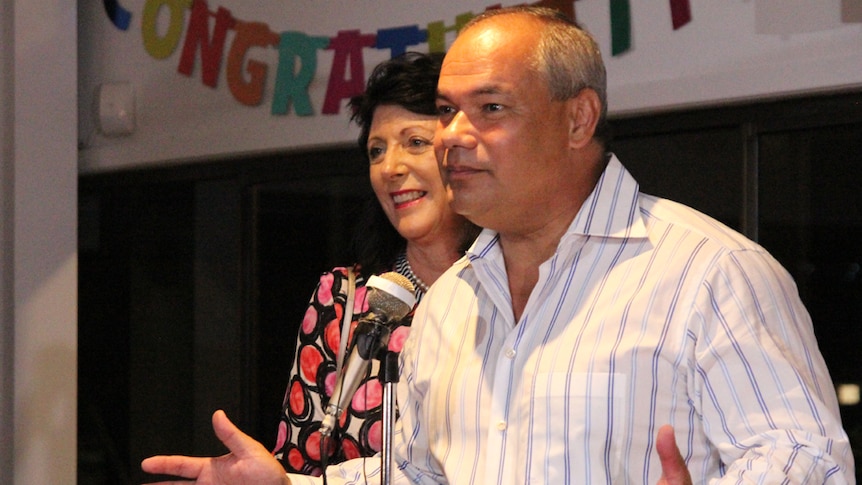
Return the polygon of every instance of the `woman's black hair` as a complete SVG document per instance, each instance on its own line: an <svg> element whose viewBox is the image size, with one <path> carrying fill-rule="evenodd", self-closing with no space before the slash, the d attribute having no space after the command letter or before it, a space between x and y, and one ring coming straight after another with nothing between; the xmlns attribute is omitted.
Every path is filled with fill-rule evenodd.
<svg viewBox="0 0 862 485"><path fill-rule="evenodd" d="M444 54L426 54L415 52L407 52L376 66L368 79L365 92L350 99L349 106L352 112L351 120L359 126L361 131L357 141L361 150L365 152L374 113L380 105L395 105L417 114L426 115L438 115L436 104L436 88Z"/></svg>
<svg viewBox="0 0 862 485"><path fill-rule="evenodd" d="M364 93L351 98L349 105L352 110L351 120L360 126L359 146L367 160L367 143L375 110L382 105L398 106L417 114L435 116L438 112L436 105L436 88L443 55L408 52L377 65L369 78ZM391 270L398 255L406 246L406 241L391 224L376 198L371 194L354 232L353 249L355 261L361 266L364 276Z"/></svg>

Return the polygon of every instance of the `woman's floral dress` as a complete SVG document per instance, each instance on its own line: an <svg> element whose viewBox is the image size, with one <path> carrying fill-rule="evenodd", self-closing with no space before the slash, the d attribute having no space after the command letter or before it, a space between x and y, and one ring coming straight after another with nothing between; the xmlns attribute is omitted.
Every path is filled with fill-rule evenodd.
<svg viewBox="0 0 862 485"><path fill-rule="evenodd" d="M324 413L324 407L332 394L336 381L336 358L339 351L344 308L347 297L347 268L336 268L323 274L310 301L298 334L294 363L284 397L274 456L279 459L288 472L320 476L321 472L320 441L319 429ZM372 455L380 451L383 387L378 378L379 363L376 359L372 361L370 373L361 383L347 409L340 418L327 454L327 464L337 463L348 459ZM350 335L351 339L358 320L367 313L365 278L357 274L353 314ZM412 312L394 328L390 337L389 350L399 352L408 334L412 316ZM408 266L397 264L395 270L411 279L416 280ZM421 296L422 290L417 290L417 301Z"/></svg>

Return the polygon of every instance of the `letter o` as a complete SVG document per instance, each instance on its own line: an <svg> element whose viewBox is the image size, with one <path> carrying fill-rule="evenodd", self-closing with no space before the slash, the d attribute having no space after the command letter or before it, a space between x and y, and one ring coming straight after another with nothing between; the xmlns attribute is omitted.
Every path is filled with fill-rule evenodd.
<svg viewBox="0 0 862 485"><path fill-rule="evenodd" d="M185 11L191 7L193 0L147 0L142 13L142 34L144 47L151 56L157 59L164 59L171 55L179 43L185 23ZM157 21L163 6L168 6L170 10L170 21L166 35L159 37L157 30Z"/></svg>

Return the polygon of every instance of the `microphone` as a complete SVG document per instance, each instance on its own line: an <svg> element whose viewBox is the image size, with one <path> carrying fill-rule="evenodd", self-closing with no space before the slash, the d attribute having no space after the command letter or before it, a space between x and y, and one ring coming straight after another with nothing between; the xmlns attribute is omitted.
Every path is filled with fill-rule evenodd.
<svg viewBox="0 0 862 485"><path fill-rule="evenodd" d="M412 309L415 304L414 288L409 279L396 272L388 272L378 276L371 276L366 284L366 296L369 306L369 313L360 319L354 332L354 338L349 356L336 383L333 393L325 410L325 414L320 427L321 437L328 437L334 429L338 418L351 400L368 368L371 359L388 346L391 329L391 324L403 319ZM347 334L340 338L349 338Z"/></svg>

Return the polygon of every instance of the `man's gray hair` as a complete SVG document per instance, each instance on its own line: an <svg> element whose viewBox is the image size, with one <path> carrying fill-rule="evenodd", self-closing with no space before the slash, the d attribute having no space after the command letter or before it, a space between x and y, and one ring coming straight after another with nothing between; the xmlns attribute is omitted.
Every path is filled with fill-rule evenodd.
<svg viewBox="0 0 862 485"><path fill-rule="evenodd" d="M595 91L601 103L601 112L596 129L595 137L607 143L610 136L607 121L607 83L606 72L599 47L594 38L574 21L558 10L543 7L529 6L516 6L512 7L486 10L472 19L463 27L462 32L466 31L487 19L504 15L523 14L537 19L546 26L540 34L537 50L529 61L533 69L545 78L553 99L560 101L576 97L585 87Z"/></svg>

